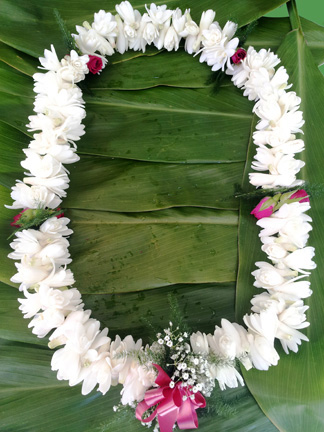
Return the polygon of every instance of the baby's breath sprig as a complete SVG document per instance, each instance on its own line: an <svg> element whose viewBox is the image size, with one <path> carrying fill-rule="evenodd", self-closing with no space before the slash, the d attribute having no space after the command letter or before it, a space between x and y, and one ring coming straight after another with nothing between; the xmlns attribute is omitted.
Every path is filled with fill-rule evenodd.
<svg viewBox="0 0 324 432"><path fill-rule="evenodd" d="M163 333L158 333L157 336L159 345L164 346L169 349L168 361L167 366L170 372L171 379L170 386L172 389L177 382L181 381L183 387L186 387L193 393L190 397L194 398L194 394L200 391L207 396L210 395L215 385L215 381L212 377L209 368L208 356L205 354L201 354L195 353L191 350L189 333L181 331L178 326L175 329L172 322L169 323L170 328L164 329Z"/></svg>

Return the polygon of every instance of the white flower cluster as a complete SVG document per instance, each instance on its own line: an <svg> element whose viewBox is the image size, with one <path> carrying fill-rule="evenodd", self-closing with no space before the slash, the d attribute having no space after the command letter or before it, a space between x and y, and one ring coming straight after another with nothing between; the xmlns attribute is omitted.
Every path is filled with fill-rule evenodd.
<svg viewBox="0 0 324 432"><path fill-rule="evenodd" d="M279 64L280 60L273 52L262 49L258 52L252 47L248 47L246 58L240 63L228 68L226 73L232 76L233 83L238 87L244 89L244 95L251 100L257 101L252 111L261 119L257 125L257 130L253 135L254 144L258 146L252 168L261 173L250 173L250 183L257 187L274 188L278 186L291 187L301 185L304 181L296 179L296 175L305 164L302 160L295 160L294 155L304 149L304 142L300 139L296 139L295 133L300 132L304 122L302 113L299 109L301 100L293 91L286 92L292 85L288 85L289 75L284 67L275 70L275 66Z"/></svg>
<svg viewBox="0 0 324 432"><path fill-rule="evenodd" d="M30 122L27 126L30 131L40 131L33 135L34 140L30 141L29 148L23 150L27 158L21 162L22 167L26 169L25 177L22 182L18 181L12 189L11 196L15 202L10 208L16 209L23 208L57 208L66 194L69 183L68 171L64 166L78 161L79 157L76 153L75 141L79 140L84 133L84 127L81 123L85 115L84 103L81 90L75 83L82 81L88 72L87 62L90 58L86 55L80 56L73 50L60 61L52 45L50 50L45 50L44 57L39 59L42 67L49 72L34 74L34 90L36 94L34 105L34 110L36 114L29 117Z"/></svg>
<svg viewBox="0 0 324 432"><path fill-rule="evenodd" d="M18 272L10 279L16 283L20 283L20 289L26 297L19 300L25 318L32 318L29 327L33 327L33 333L41 338L46 336L51 330L55 329L49 339L51 349L63 344L65 346L55 352L52 359L52 369L56 371L58 379L68 380L71 386L82 382L82 394L88 394L98 384L98 390L105 394L112 385L123 384L121 403L128 404L143 398L146 390L154 383L155 373L151 365L140 365L135 354L143 350L142 340L135 342L130 335L122 341L118 335L113 342L107 335L108 329L100 330L100 322L90 317L91 311L84 311L80 292L75 288L69 288L74 282L73 273L65 267L71 262L68 250L69 242L65 237L73 233L67 226L69 219L53 217L44 222L38 230L29 229L16 233L16 239L10 244L14 251L8 257L21 261L16 264Z"/></svg>
<svg viewBox="0 0 324 432"><path fill-rule="evenodd" d="M185 50L189 53L201 53L200 62L206 62L215 71L220 69L224 70L225 66L231 68L230 59L234 54L239 42L238 38L233 38L237 28L235 23L228 21L222 30L215 18L215 12L211 10L202 13L199 25L191 19L190 9L186 9L184 13L178 8L174 10L168 9L166 5L158 6L153 3L146 7L146 12L142 15L138 10L134 10L131 4L126 0L116 6L117 15L113 15L102 10L94 14L94 22L90 25L87 21L81 26L76 27L78 34L73 35L76 43L82 53L90 55L110 56L116 51L122 54L129 49L145 52L146 46L152 44L158 49L164 48L169 51L178 50L181 38L185 38Z"/></svg>
<svg viewBox="0 0 324 432"><path fill-rule="evenodd" d="M274 340L278 337L287 355L290 350L296 352L302 340L309 340L306 336L298 330L307 327L305 312L308 308L301 300L311 295L310 282L303 279L310 273L304 270L314 269L317 265L311 260L314 255L314 247L305 247L308 237L308 233L312 228L310 224L311 218L304 213L311 208L308 202L285 203L281 208L269 217L259 219L256 224L264 228L259 235L263 244L262 249L273 263L256 262L258 269L252 273L256 280L254 285L269 291L254 297L251 302L253 314L244 316L244 321L248 328L249 356L257 369L266 370L272 365L278 364L279 356L274 347ZM289 75L284 67L274 70L281 60L269 50L261 49L258 53L253 47L249 47L246 58L240 63L225 72L232 76L233 83L244 90L244 95L256 102L253 111L260 119L252 138L258 149L251 167L257 171L269 171L269 173L250 173L250 182L256 187L273 188L278 186L291 187L300 185L304 182L296 179L296 175L305 163L293 157L304 149L304 142L293 134L300 132L304 122L302 113L299 109L301 99L292 91L286 92L292 85L288 85Z"/></svg>
<svg viewBox="0 0 324 432"><path fill-rule="evenodd" d="M297 352L302 340L309 340L306 336L298 330L310 326L306 319L305 312L308 308L304 303L302 299L309 297L312 293L309 282L303 279L310 274L307 270L315 269L316 265L312 260L315 252L313 247L305 247L309 236L308 233L312 228L310 224L311 218L304 213L311 208L308 202L285 203L278 211L269 216L258 220L257 225L263 228L260 233L260 237L263 244L262 249L273 263L263 262L256 262L258 269L252 273L255 278L254 286L265 289L269 292L256 295L252 300L252 310L255 314L245 316L244 321L248 327L253 363L258 369L267 369L272 364L276 364L279 357L273 346L275 337L279 339L286 353L290 350Z"/></svg>
<svg viewBox="0 0 324 432"><path fill-rule="evenodd" d="M168 333L151 347L143 348L141 339L135 342L130 334L122 340L118 335L113 342L108 336L108 329L100 330L100 322L90 317L92 311L84 311L80 293L76 288L70 288L74 283L73 273L66 267L71 261L67 238L72 232L67 226L69 219L52 217L38 228L19 231L11 245L13 252L8 256L16 261L17 273L10 279L19 285L26 298L19 299L24 317L32 319L29 325L38 337L44 337L51 331L49 347L53 348L64 345L53 354L52 369L56 371L58 379L68 380L70 385L82 384L82 393L87 394L97 386L104 395L112 385L123 384L121 403L130 405L142 400L147 389L154 384L156 372L151 363L141 361L147 350L154 352L158 346L174 350L171 359L175 368L173 379L180 380L195 390L209 395L216 379L222 389L244 383L234 366L237 359L248 369L253 366L261 370L277 363L279 357L274 347L274 339L278 338L287 354L291 350L296 352L302 340L308 340L299 330L307 326L303 299L311 294L309 283L303 279L315 265L312 259L315 249L306 246L311 218L304 213L310 208L308 203L291 202L285 204L271 216L259 220L257 224L263 228L260 234L263 250L273 263L257 262L258 270L254 271L255 287L268 290L251 300L253 314L243 317L248 329L223 319L220 328L216 326L214 334L193 333L184 345L180 335L175 342ZM227 69L235 85L244 89L244 95L257 102L253 111L261 118L253 139L258 148L253 168L260 171L269 170L270 174L251 174L252 185L265 187L300 185L295 176L304 163L293 158L294 154L303 150L305 144L294 136L303 124L302 114L299 110L300 98L293 92L288 92L288 76L285 68L273 69L280 61L271 51L248 49L246 58L239 65L231 65L230 60L238 45L238 38L233 38L237 26L229 21L222 30L215 20L215 12L209 10L202 13L199 25L192 20L190 11L170 10L165 6L150 5L142 16L127 0L115 7L118 14L114 16L102 10L95 14L92 25L85 22L74 37L82 55L72 51L59 62L53 45L40 60L42 66L47 72L34 74L36 97L34 107L35 115L30 117L29 130L36 131L21 164L27 170L25 178L14 186L11 195L14 209L55 209L66 195L69 181L68 172L64 165L78 161L75 142L84 134L83 120L85 113L81 90L76 84L84 79L89 70L88 65L92 54L106 62L105 56L131 49L144 51L147 45L153 44L159 49L178 50L181 38L185 38L185 49L188 53L201 54L200 61L205 61L214 70Z"/></svg>
<svg viewBox="0 0 324 432"><path fill-rule="evenodd" d="M243 326L236 323L230 323L227 319L222 319L221 323L222 327L215 326L214 335L198 332L192 334L190 338L191 347L194 353L207 359L207 370L205 373L207 380L210 376L213 380L217 380L221 389L225 390L226 386L232 388L237 387L239 383L244 386L244 381L235 367L235 363L236 359L240 360L248 371L252 366L248 355L249 349L249 344L247 338L247 333Z"/></svg>

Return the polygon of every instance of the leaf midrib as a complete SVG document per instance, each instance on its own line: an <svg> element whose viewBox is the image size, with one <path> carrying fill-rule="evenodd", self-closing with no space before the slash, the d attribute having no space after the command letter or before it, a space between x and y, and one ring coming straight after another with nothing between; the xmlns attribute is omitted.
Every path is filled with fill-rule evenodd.
<svg viewBox="0 0 324 432"><path fill-rule="evenodd" d="M158 106L150 106L147 104L131 104L112 102L105 101L94 99L90 99L86 101L86 104L93 104L109 106L123 108L150 111L174 112L178 113L187 114L206 115L236 118L240 118L251 119L252 114L247 114L227 113L216 111L205 111L191 110L179 108L170 108Z"/></svg>

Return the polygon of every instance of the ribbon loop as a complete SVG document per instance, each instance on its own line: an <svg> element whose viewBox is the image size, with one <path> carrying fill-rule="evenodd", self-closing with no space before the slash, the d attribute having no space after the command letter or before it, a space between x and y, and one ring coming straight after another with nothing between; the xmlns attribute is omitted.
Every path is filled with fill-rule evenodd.
<svg viewBox="0 0 324 432"><path fill-rule="evenodd" d="M157 416L158 421L161 432L172 432L174 424L177 422L179 429L198 429L198 419L196 411L198 408L202 408L206 406L206 401L200 392L192 393L190 387L184 387L182 382L178 382L172 389L170 386L171 379L159 365L152 364L158 371L158 375L155 381L159 388L149 390L145 393L144 400L137 405L136 412L136 418L142 422L147 423L151 421ZM143 418L144 413L150 408L157 406L151 415L144 419Z"/></svg>

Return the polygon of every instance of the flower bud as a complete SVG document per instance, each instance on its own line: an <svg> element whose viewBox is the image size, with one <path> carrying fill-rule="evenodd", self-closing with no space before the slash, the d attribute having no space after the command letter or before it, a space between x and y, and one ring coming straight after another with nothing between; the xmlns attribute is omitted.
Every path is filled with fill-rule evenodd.
<svg viewBox="0 0 324 432"><path fill-rule="evenodd" d="M262 199L259 203L251 212L257 219L262 219L260 218L268 217L272 215L274 211L274 208L278 201L278 197L277 195L273 197L266 197Z"/></svg>
<svg viewBox="0 0 324 432"><path fill-rule="evenodd" d="M298 190L288 192L281 194L280 199L277 205L276 206L275 210L277 210L283 206L285 204L290 204L296 202L302 203L306 202L310 202L309 201L308 195L306 191L302 189Z"/></svg>
<svg viewBox="0 0 324 432"><path fill-rule="evenodd" d="M238 48L234 55L231 58L231 59L234 64L238 64L242 61L243 61L247 54L245 50L241 48Z"/></svg>
<svg viewBox="0 0 324 432"><path fill-rule="evenodd" d="M34 219L37 211L38 210L34 209L25 208L18 214L13 217L14 221L10 223L10 225L16 228L19 228L23 226L24 224L29 222Z"/></svg>
<svg viewBox="0 0 324 432"><path fill-rule="evenodd" d="M89 56L89 60L87 64L90 73L94 74L98 73L102 70L103 66L103 62L101 58L96 56L90 55Z"/></svg>
<svg viewBox="0 0 324 432"><path fill-rule="evenodd" d="M309 202L308 194L307 193L304 189L299 189L301 190L298 190L289 197L290 202L298 202L302 203L305 202Z"/></svg>

